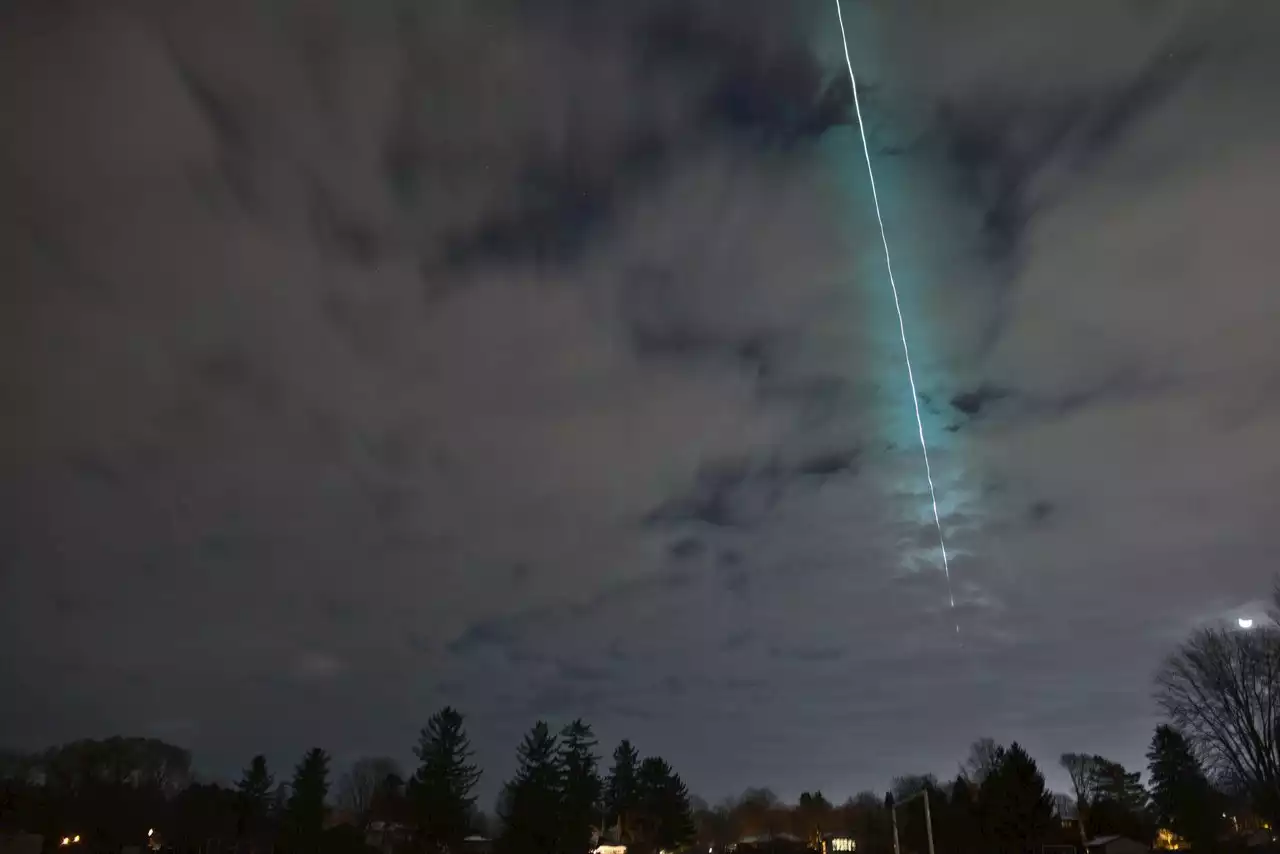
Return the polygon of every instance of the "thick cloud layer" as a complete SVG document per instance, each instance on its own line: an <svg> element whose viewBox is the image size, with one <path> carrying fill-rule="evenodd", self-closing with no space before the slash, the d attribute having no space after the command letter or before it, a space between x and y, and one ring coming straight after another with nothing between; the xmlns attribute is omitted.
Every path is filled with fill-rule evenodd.
<svg viewBox="0 0 1280 854"><path fill-rule="evenodd" d="M1270 509L1280 482L1275 317L1278 114L1267 108L1280 16L1258 4L1082 3L1052 12L1013 2L852 4L849 21L952 562L956 611L949 610L893 310L831 9L774 3L139 3L17 3L0 27L4 283L0 602L6 693L0 727L22 745L124 730L187 743L210 771L227 772L261 749L284 762L316 742L344 759L366 752L404 753L428 713L447 701L466 710L494 791L521 731L536 717L588 717L606 742L625 736L670 758L697 790L713 796L754 784L845 794L911 771L948 772L976 735L1022 740L1048 764L1062 750L1091 750L1138 765L1153 723L1149 674L1188 625L1244 610L1269 585Z"/></svg>

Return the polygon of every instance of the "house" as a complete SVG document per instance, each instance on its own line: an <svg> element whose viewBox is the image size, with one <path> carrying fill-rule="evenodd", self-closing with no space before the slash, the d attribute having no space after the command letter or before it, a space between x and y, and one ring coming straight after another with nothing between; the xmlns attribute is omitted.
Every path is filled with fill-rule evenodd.
<svg viewBox="0 0 1280 854"><path fill-rule="evenodd" d="M1112 835L1096 837L1086 843L1086 851L1090 854L1148 854L1150 848L1143 843L1121 836Z"/></svg>
<svg viewBox="0 0 1280 854"><path fill-rule="evenodd" d="M821 845L821 854L854 854L858 850L856 840L844 834L824 834L820 837Z"/></svg>

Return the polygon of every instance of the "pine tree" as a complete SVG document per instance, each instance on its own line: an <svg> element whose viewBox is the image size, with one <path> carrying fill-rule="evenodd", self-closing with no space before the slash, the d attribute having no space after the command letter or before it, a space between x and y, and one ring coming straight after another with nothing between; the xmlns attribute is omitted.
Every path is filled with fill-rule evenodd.
<svg viewBox="0 0 1280 854"><path fill-rule="evenodd" d="M274 783L274 777L269 773L265 756L255 755L249 767L245 769L240 780L236 785L239 801L239 836L253 836L270 809L272 787Z"/></svg>
<svg viewBox="0 0 1280 854"><path fill-rule="evenodd" d="M1151 788L1151 797L1154 816L1160 827L1185 840L1195 851L1210 847L1216 842L1220 828L1218 798L1184 736L1171 726L1163 725L1156 728L1148 754Z"/></svg>
<svg viewBox="0 0 1280 854"><path fill-rule="evenodd" d="M557 742L545 722L539 720L525 737L518 750L518 767L515 777L504 786L500 811L504 826L498 848L504 854L543 854L557 850L559 839L562 771L558 759Z"/></svg>
<svg viewBox="0 0 1280 854"><path fill-rule="evenodd" d="M291 842L290 851L318 851L326 815L326 800L329 789L328 777L330 758L322 748L312 748L296 767L291 787L291 792L286 809L287 829Z"/></svg>
<svg viewBox="0 0 1280 854"><path fill-rule="evenodd" d="M1092 832L1098 835L1120 835L1149 843L1156 832L1150 820L1147 809L1149 798L1141 783L1141 772L1129 772L1120 764L1099 756L1094 756L1092 768L1093 779L1091 786L1094 796L1089 811Z"/></svg>
<svg viewBox="0 0 1280 854"><path fill-rule="evenodd" d="M682 780L662 758L650 757L642 761L636 774L638 806L635 837L639 838L639 851L646 852L680 849L693 840L695 832L688 792Z"/></svg>
<svg viewBox="0 0 1280 854"><path fill-rule="evenodd" d="M618 829L617 842L624 843L630 839L630 819L637 806L637 775L639 763L639 754L628 740L623 740L613 752L613 764L605 785L605 804L609 822Z"/></svg>
<svg viewBox="0 0 1280 854"><path fill-rule="evenodd" d="M1096 789L1098 801L1109 801L1129 812L1139 812L1145 809L1149 799L1147 793L1142 785L1140 772L1128 772L1121 764L1107 760L1103 760L1098 764Z"/></svg>
<svg viewBox="0 0 1280 854"><path fill-rule="evenodd" d="M1020 854L1039 846L1052 825L1053 799L1035 762L1017 742L1006 748L998 748L992 765L980 788L979 802L986 847L997 854Z"/></svg>
<svg viewBox="0 0 1280 854"><path fill-rule="evenodd" d="M559 760L562 790L560 849L565 854L580 854L590 848L591 828L598 820L603 784L597 769L598 757L593 753L597 744L590 727L579 718L563 728L560 737Z"/></svg>
<svg viewBox="0 0 1280 854"><path fill-rule="evenodd" d="M831 815L833 808L819 790L812 793L806 791L801 793L797 809L797 814L804 836L810 847L821 851L821 840L823 833L831 825Z"/></svg>
<svg viewBox="0 0 1280 854"><path fill-rule="evenodd" d="M475 797L471 794L481 775L479 769L468 761L473 754L464 727L463 715L447 705L429 719L427 726L421 731L415 754L421 763L410 784L410 793L420 837L428 851L456 850L468 833Z"/></svg>
<svg viewBox="0 0 1280 854"><path fill-rule="evenodd" d="M946 839L940 839L940 850L954 854L980 850L981 846L979 816L973 786L962 772L952 784L950 795L945 813ZM991 768L989 764L983 766L981 775L984 782Z"/></svg>
<svg viewBox="0 0 1280 854"><path fill-rule="evenodd" d="M288 782L279 782L276 787L272 796L269 813L271 817L277 821L283 822L287 815L288 804L290 793L290 787Z"/></svg>

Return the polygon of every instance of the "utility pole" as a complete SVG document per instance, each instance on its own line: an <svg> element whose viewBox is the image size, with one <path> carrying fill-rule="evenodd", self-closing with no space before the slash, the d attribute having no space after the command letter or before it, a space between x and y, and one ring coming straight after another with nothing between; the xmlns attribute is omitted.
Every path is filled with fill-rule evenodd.
<svg viewBox="0 0 1280 854"><path fill-rule="evenodd" d="M918 797L923 797L925 809L926 829L928 845L928 854L935 854L931 813L927 787L905 799L900 803L895 801L890 809L893 833L894 854L901 854L899 843L898 826L896 816L897 807L908 803Z"/></svg>
<svg viewBox="0 0 1280 854"><path fill-rule="evenodd" d="M924 804L926 823L928 850L928 854L935 854L929 796L928 788L924 788Z"/></svg>

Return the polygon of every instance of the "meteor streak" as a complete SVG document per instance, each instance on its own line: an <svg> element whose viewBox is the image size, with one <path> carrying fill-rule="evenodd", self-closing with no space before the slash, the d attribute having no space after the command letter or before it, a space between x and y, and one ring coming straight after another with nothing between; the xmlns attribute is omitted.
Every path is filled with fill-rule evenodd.
<svg viewBox="0 0 1280 854"><path fill-rule="evenodd" d="M882 242L887 271L898 319L905 360L931 501L940 546L950 605L954 615L955 601L950 578L949 563L933 480L920 410L918 393L916 389L903 316L893 272L890 249L878 198L867 138L861 114L856 80L852 65L844 26L840 0L835 0L845 59L853 94L856 116ZM955 624L955 631L959 634L958 620Z"/></svg>

